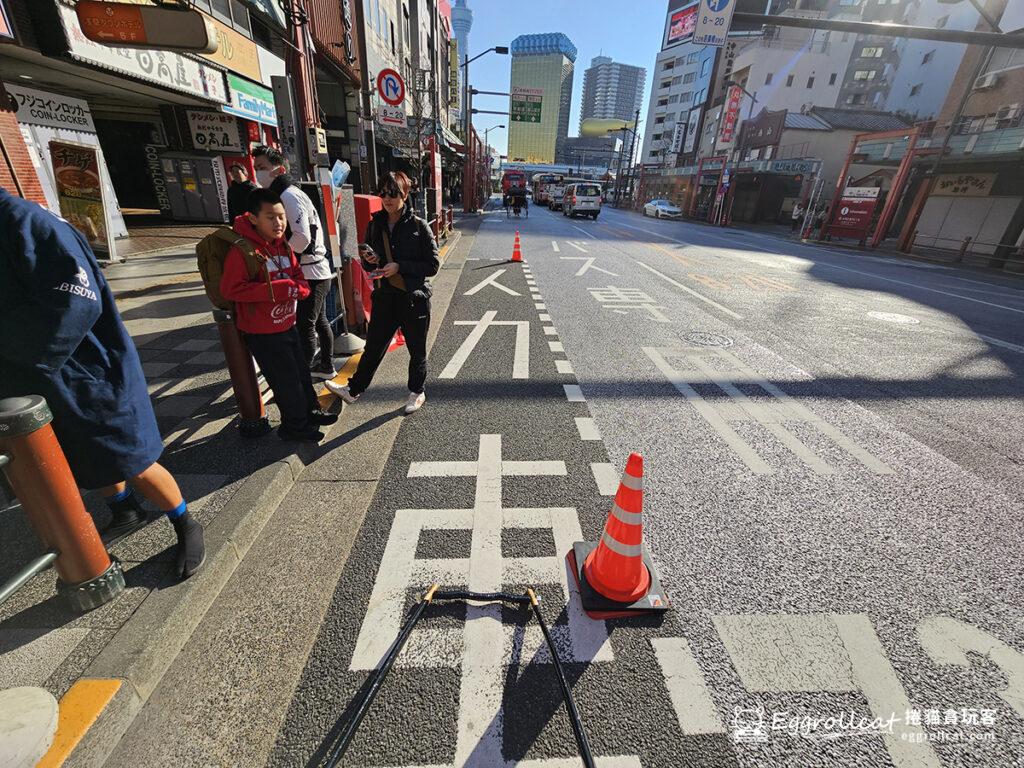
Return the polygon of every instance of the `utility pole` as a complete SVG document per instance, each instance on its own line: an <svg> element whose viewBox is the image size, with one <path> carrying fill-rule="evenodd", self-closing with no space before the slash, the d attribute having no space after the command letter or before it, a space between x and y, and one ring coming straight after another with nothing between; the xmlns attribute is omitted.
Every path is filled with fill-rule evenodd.
<svg viewBox="0 0 1024 768"><path fill-rule="evenodd" d="M637 135L637 130L639 126L639 118L640 110L636 109L635 115L634 126L632 130L632 135L630 143L629 162L627 181L627 191L631 191L633 179L633 166L635 165L634 152Z"/></svg>

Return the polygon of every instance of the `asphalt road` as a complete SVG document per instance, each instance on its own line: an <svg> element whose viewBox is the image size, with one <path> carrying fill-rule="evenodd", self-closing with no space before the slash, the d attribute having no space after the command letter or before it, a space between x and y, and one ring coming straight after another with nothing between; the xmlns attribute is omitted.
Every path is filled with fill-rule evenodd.
<svg viewBox="0 0 1024 768"><path fill-rule="evenodd" d="M1024 293L1015 279L804 246L763 235L648 219L606 208L595 223L533 208L528 219L508 221L502 211L485 215L432 354L427 407L405 421L271 755L270 765L312 765L325 754L340 717L396 634L417 593L433 582L484 591L538 585L600 766L1012 766L1024 763L1024 625L1021 606L1022 398ZM579 766L572 734L537 628L514 610L475 606L429 609L342 764L356 766ZM673 608L665 617L595 622L582 616L562 559L574 539L597 539L626 458L634 450L645 456L645 535ZM505 263L518 227L527 265Z"/></svg>

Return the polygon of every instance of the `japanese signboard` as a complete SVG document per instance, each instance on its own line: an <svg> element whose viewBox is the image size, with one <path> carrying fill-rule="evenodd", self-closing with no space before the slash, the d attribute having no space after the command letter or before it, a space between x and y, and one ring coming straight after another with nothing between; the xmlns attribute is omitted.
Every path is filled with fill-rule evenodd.
<svg viewBox="0 0 1024 768"><path fill-rule="evenodd" d="M743 91L741 87L737 86L730 86L727 96L726 109L723 117L720 138L720 142L724 144L732 142L738 120L740 106L742 101Z"/></svg>
<svg viewBox="0 0 1024 768"><path fill-rule="evenodd" d="M112 258L113 248L107 223L97 151L95 147L56 141L50 141L49 146L57 195L61 216L82 233L99 259Z"/></svg>
<svg viewBox="0 0 1024 768"><path fill-rule="evenodd" d="M174 52L139 48L116 48L90 41L83 33L74 9L61 5L60 14L67 38L70 55L76 60L211 101L221 103L228 102L223 72Z"/></svg>
<svg viewBox="0 0 1024 768"><path fill-rule="evenodd" d="M227 78L230 89L230 101L228 106L221 107L223 112L267 125L277 126L278 120L274 94L271 90L245 80L232 74L228 74Z"/></svg>
<svg viewBox="0 0 1024 768"><path fill-rule="evenodd" d="M686 124L681 122L680 122L675 125L670 150L670 154L677 154L681 151L686 130Z"/></svg>
<svg viewBox="0 0 1024 768"><path fill-rule="evenodd" d="M259 59L258 47L255 43L226 25L214 19L207 19L213 26L218 44L216 52L208 54L204 54L204 58L256 81L262 81L262 74Z"/></svg>
<svg viewBox="0 0 1024 768"><path fill-rule="evenodd" d="M941 175L937 178L932 194L936 196L989 196L997 174L993 173L963 173Z"/></svg>
<svg viewBox="0 0 1024 768"><path fill-rule="evenodd" d="M386 104L382 104L378 106L377 115L377 119L380 124L404 127L407 125L405 109L400 106L394 106Z"/></svg>
<svg viewBox="0 0 1024 768"><path fill-rule="evenodd" d="M512 88L511 97L510 120L519 122L534 123L540 123L542 114L543 89L527 88L517 86Z"/></svg>
<svg viewBox="0 0 1024 768"><path fill-rule="evenodd" d="M197 149L218 152L242 152L243 148L240 137L237 121L232 115L216 112L211 112L195 110L187 110L187 117L191 133L193 146Z"/></svg>
<svg viewBox="0 0 1024 768"><path fill-rule="evenodd" d="M689 153L694 151L697 134L697 129L700 119L702 108L695 108L689 111L686 126L686 133L683 150L684 153Z"/></svg>
<svg viewBox="0 0 1024 768"><path fill-rule="evenodd" d="M846 187L843 191L829 226L829 233L843 236L854 237L862 240L866 238L881 189L876 187Z"/></svg>
<svg viewBox="0 0 1024 768"><path fill-rule="evenodd" d="M458 40L453 39L449 41L449 103L457 106L460 102L459 73L459 63Z"/></svg>
<svg viewBox="0 0 1024 768"><path fill-rule="evenodd" d="M697 45L708 45L716 47L724 47L735 9L736 0L700 0L698 14L692 42Z"/></svg>
<svg viewBox="0 0 1024 768"><path fill-rule="evenodd" d="M13 96L16 107L16 116L19 123L37 125L95 133L95 128L87 102L83 100L5 83L4 88Z"/></svg>
<svg viewBox="0 0 1024 768"><path fill-rule="evenodd" d="M663 48L685 42L693 36L696 24L699 7L699 3L695 3L686 8L670 12L666 37Z"/></svg>
<svg viewBox="0 0 1024 768"><path fill-rule="evenodd" d="M217 35L210 21L200 12L182 7L156 6L136 0L122 0L118 2L108 2L104 0L78 0L74 7L81 29L87 38L103 45L126 47L137 47L179 51L183 50L207 53L216 52L218 44Z"/></svg>

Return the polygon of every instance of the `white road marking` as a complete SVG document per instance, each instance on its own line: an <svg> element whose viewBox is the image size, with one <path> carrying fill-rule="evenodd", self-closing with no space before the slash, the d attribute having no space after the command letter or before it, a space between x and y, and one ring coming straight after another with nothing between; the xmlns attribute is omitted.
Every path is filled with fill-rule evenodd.
<svg viewBox="0 0 1024 768"><path fill-rule="evenodd" d="M569 245L573 247L582 252L587 253L587 249L584 248L573 241L567 241Z"/></svg>
<svg viewBox="0 0 1024 768"><path fill-rule="evenodd" d="M542 311L546 309L546 304L542 303L535 303L535 308Z"/></svg>
<svg viewBox="0 0 1024 768"><path fill-rule="evenodd" d="M585 398L582 392L580 384L565 384L563 387L568 402L585 402Z"/></svg>
<svg viewBox="0 0 1024 768"><path fill-rule="evenodd" d="M555 352L564 352L564 344L560 341L549 341L548 343L550 351Z"/></svg>
<svg viewBox="0 0 1024 768"><path fill-rule="evenodd" d="M497 312L492 310L485 312L480 321L455 321L455 325L475 326L465 340L439 375L439 379L454 379L457 375L489 327L496 326L515 326L516 332L512 379L529 379L529 321L495 321Z"/></svg>
<svg viewBox="0 0 1024 768"><path fill-rule="evenodd" d="M576 229L587 237L588 239L593 237L593 232L582 228L574 224L569 225Z"/></svg>
<svg viewBox="0 0 1024 768"><path fill-rule="evenodd" d="M976 334L976 337L992 345L1010 350L1019 353L1024 354L1024 347L1008 342L981 334Z"/></svg>
<svg viewBox="0 0 1024 768"><path fill-rule="evenodd" d="M617 491L620 479L616 469L613 464L605 462L592 462L591 469L600 495L605 496L613 496Z"/></svg>
<svg viewBox="0 0 1024 768"><path fill-rule="evenodd" d="M688 735L718 734L727 732L711 696L705 678L686 640L682 638L651 638L651 643L665 680L665 684L682 733Z"/></svg>
<svg viewBox="0 0 1024 768"><path fill-rule="evenodd" d="M678 288L700 300L718 309L733 318L739 320L744 319L741 315L711 299L706 297L646 264L635 259L637 264Z"/></svg>
<svg viewBox="0 0 1024 768"><path fill-rule="evenodd" d="M505 268L494 272L481 282L472 288L466 291L463 295L468 296L474 295L479 292L485 287L490 286L498 289L512 296L520 296L521 294L510 288L498 282L496 279L506 272Z"/></svg>
<svg viewBox="0 0 1024 768"><path fill-rule="evenodd" d="M577 768L581 765L580 758L543 758L520 761L516 764L517 768ZM642 764L637 756L616 755L612 756L598 756L594 755L597 768L642 768ZM507 763L504 768L512 768L512 763Z"/></svg>
<svg viewBox="0 0 1024 768"><path fill-rule="evenodd" d="M552 326L543 326L543 330L544 334L549 336L553 336L557 335L557 330Z"/></svg>
<svg viewBox="0 0 1024 768"><path fill-rule="evenodd" d="M558 244L557 241L553 240L552 239L551 244L554 252L560 252L560 249Z"/></svg>
<svg viewBox="0 0 1024 768"><path fill-rule="evenodd" d="M551 318L549 314L540 314L538 319L542 322L551 322Z"/></svg>
<svg viewBox="0 0 1024 768"><path fill-rule="evenodd" d="M573 374L574 372L570 362L567 360L556 360L555 363L557 372L561 374Z"/></svg>
<svg viewBox="0 0 1024 768"><path fill-rule="evenodd" d="M575 422L581 441L601 441L600 433L593 418L587 417L576 417Z"/></svg>
<svg viewBox="0 0 1024 768"><path fill-rule="evenodd" d="M579 277L583 275L589 270L599 271L612 276L618 276L618 274L593 265L597 258L593 257L560 257L561 260L576 260L583 261L584 263L574 276Z"/></svg>

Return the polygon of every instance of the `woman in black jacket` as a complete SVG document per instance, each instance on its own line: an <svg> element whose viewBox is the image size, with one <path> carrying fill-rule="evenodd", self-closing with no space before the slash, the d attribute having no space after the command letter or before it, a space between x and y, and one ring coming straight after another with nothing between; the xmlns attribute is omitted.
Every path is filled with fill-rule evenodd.
<svg viewBox="0 0 1024 768"><path fill-rule="evenodd" d="M393 172L384 177L378 193L382 199L383 209L371 217L360 253L364 269L368 270L375 283L367 341L356 371L346 387L330 381L325 382L328 389L350 405L368 388L396 331L401 327L410 356L408 375L409 396L404 410L408 415L420 409L425 401L424 386L427 371L426 342L430 319L430 277L436 275L440 265L437 246L429 225L406 205L411 186L410 180L403 172Z"/></svg>

